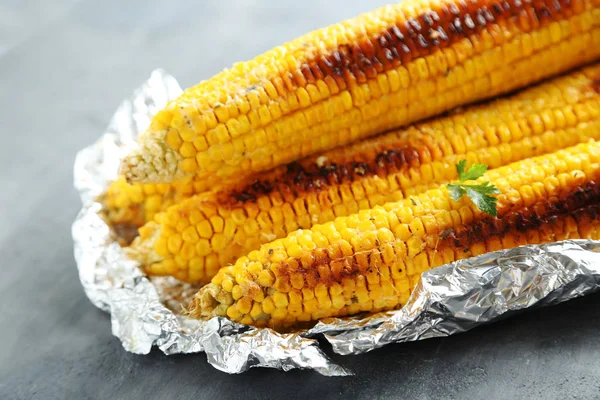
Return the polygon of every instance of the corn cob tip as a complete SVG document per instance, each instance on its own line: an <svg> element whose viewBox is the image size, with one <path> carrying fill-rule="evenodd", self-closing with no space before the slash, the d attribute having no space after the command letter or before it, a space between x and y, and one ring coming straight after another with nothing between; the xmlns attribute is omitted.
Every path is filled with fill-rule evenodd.
<svg viewBox="0 0 600 400"><path fill-rule="evenodd" d="M186 176L181 170L177 168L179 162L182 158L180 154L168 146L158 136L165 136L164 131L159 134L149 137L145 133L141 138L140 147L135 149L121 161L120 174L123 175L128 183L139 182L168 183Z"/></svg>
<svg viewBox="0 0 600 400"><path fill-rule="evenodd" d="M124 249L128 257L133 260L139 261L146 270L148 265L161 261L161 259L153 250L152 245L160 235L160 226L154 221L150 221L138 230L139 235L134 238L130 246L129 246Z"/></svg>
<svg viewBox="0 0 600 400"><path fill-rule="evenodd" d="M193 318L210 318L216 316L226 316L228 307L234 303L232 296L213 283L209 283L202 288L194 297L187 308L188 315Z"/></svg>

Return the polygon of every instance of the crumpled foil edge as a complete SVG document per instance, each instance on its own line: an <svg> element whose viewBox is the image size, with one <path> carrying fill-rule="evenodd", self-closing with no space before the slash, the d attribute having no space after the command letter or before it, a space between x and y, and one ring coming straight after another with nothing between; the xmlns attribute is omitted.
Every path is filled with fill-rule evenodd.
<svg viewBox="0 0 600 400"><path fill-rule="evenodd" d="M317 323L312 329L283 334L270 329L249 327L218 317L205 321L187 318L169 308L169 292L182 291L183 285L170 278L147 278L112 237L108 226L99 214L102 206L96 199L117 175L120 160L136 143L136 138L149 124L153 115L182 92L176 80L164 71L156 69L147 82L118 108L105 133L98 141L78 153L74 164L74 184L80 195L83 206L72 226L75 257L81 282L87 296L94 305L110 314L112 331L127 351L147 355L154 345L166 354L205 352L209 363L219 370L229 373L240 373L254 367L278 368L286 371L294 368L311 369L328 376L343 376L353 374L349 370L332 362L319 346L317 338L325 338L337 354L361 354L388 344L445 336L462 332L530 307L551 305L596 291L600 288L600 241L572 240L537 246L527 246L491 253L439 267L424 273L405 307L399 310L361 317L325 319Z"/></svg>

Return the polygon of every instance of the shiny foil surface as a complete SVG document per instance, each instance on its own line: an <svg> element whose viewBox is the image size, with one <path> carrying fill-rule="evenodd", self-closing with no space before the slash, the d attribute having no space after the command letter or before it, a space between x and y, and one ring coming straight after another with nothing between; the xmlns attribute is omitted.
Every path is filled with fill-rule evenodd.
<svg viewBox="0 0 600 400"><path fill-rule="evenodd" d="M167 354L205 352L209 363L219 370L229 373L240 373L252 367L265 367L289 370L294 368L311 369L328 376L345 376L353 373L332 362L319 346L318 339L329 341L334 352L341 354L359 354L393 343L445 336L465 331L530 307L552 305L596 291L600 288L600 241L567 241L500 251L453 263L425 272L405 307L400 310L359 317L325 319L317 323L312 329L283 334L266 328L256 328L238 324L217 316L207 321L194 320L180 315L181 304L186 305L197 289L170 278L149 278L144 276L136 262L128 259L99 213L102 206L96 199L116 176L120 160L135 144L136 137L149 125L152 116L182 91L175 79L161 70L153 71L149 80L118 108L104 135L96 143L78 152L74 167L74 184L81 197L83 206L72 226L75 256L81 282L87 296L95 306L110 313L112 330L127 351L146 355L154 345Z"/></svg>

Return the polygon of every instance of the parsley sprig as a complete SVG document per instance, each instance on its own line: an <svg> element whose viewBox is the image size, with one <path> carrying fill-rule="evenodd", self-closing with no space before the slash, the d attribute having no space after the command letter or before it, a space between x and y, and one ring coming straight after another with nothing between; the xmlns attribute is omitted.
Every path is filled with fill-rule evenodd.
<svg viewBox="0 0 600 400"><path fill-rule="evenodd" d="M467 184L464 182L475 180L482 176L487 170L487 165L483 164L473 164L466 170L467 160L462 160L456 164L456 168L459 178L459 183L455 184L448 184L447 187L450 193L451 199L455 201L459 200L462 196L467 195L480 211L493 216L497 216L497 198L492 195L501 193L498 189L488 181L483 182L479 184Z"/></svg>

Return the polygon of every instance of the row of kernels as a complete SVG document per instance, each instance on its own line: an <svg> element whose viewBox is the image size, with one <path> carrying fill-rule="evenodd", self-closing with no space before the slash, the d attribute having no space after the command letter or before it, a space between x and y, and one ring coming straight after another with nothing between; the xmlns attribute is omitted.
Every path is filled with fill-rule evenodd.
<svg viewBox="0 0 600 400"><path fill-rule="evenodd" d="M284 318L287 311L297 317L302 311L300 306L304 306L303 313L311 314L313 319L318 318L320 314L327 315L332 315L333 310L340 310L346 306L352 306L355 300L358 304L362 304L362 310L370 310L374 308L392 307L398 304L398 290L408 290L408 285L406 279L402 278L392 281L387 277L389 273L379 273L385 279L377 280L370 276L366 278L359 276L356 281L349 279L342 280L342 284L334 284L328 287L321 283L316 285L315 289L311 290L307 288L301 290L291 290L288 294L278 292L266 298L262 304L261 311L277 319ZM252 318L263 317L257 306ZM250 309L248 302L244 301L242 305L244 311ZM389 271L387 267L379 266L376 271ZM399 297L406 299L409 294L404 294ZM405 275L396 275L400 277Z"/></svg>
<svg viewBox="0 0 600 400"><path fill-rule="evenodd" d="M466 38L463 42L459 42L455 47L459 62L464 61L468 62L471 61L469 57L472 52L472 44ZM423 78L423 73L419 72L427 70L427 63L424 58L420 58L409 64L409 69L412 71L420 71L418 72L413 72L410 74L413 78ZM225 113L225 107L215 109L215 114L220 114ZM315 101L319 99L315 97L318 92L317 90L313 96ZM435 70L433 63L430 67L430 69ZM321 84L320 86L323 88L327 87L327 85ZM276 91L273 91L272 95L276 95ZM220 120L226 119L228 118L221 117Z"/></svg>

